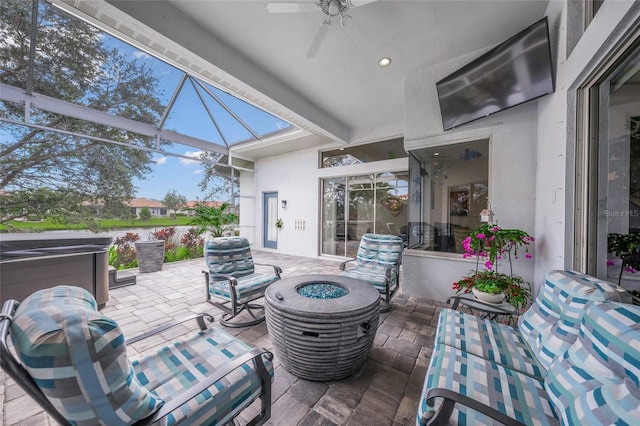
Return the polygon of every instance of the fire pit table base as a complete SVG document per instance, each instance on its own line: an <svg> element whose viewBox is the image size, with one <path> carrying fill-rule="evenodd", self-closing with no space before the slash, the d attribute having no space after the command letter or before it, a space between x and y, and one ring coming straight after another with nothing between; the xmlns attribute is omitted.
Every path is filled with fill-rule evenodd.
<svg viewBox="0 0 640 426"><path fill-rule="evenodd" d="M265 313L267 326L273 341L276 354L284 368L291 373L301 378L316 381L326 381L337 380L350 376L359 370L366 360L378 327L380 294L373 286L354 279L332 275L306 275L282 279L270 285L265 292Z"/></svg>

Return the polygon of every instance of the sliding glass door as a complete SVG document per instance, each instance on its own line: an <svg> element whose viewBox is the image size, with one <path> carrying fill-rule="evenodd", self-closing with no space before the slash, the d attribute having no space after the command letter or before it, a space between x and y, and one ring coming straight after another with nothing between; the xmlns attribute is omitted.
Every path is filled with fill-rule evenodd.
<svg viewBox="0 0 640 426"><path fill-rule="evenodd" d="M323 216L322 229L322 242L321 253L324 254L344 256L344 249L346 234L345 211L346 177L341 177L337 178L323 179L323 198L322 211Z"/></svg>
<svg viewBox="0 0 640 426"><path fill-rule="evenodd" d="M406 236L407 215L406 208L408 196L408 177L407 172L384 173L324 179L322 187L323 194L322 217L322 254L350 257L355 257L361 237L366 233L378 233Z"/></svg>
<svg viewBox="0 0 640 426"><path fill-rule="evenodd" d="M640 289L640 274L625 271L621 274L621 259L612 252L618 238L637 240L640 230L640 32L637 32L635 41L630 46L616 61L607 64L600 79L583 88L579 93L581 102L589 107L584 128L587 136L580 139L577 150L576 209L574 268L616 283L620 279L623 286L632 290Z"/></svg>

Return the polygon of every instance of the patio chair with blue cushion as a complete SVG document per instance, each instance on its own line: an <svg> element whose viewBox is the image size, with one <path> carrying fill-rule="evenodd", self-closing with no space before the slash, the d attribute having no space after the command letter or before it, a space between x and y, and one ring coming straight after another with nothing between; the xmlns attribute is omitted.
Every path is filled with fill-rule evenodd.
<svg viewBox="0 0 640 426"><path fill-rule="evenodd" d="M280 279L281 268L273 265L254 263L249 243L245 237L218 237L206 241L204 250L205 260L208 270L204 271L206 284L206 301L220 309L224 312L220 322L224 325L231 327L241 327L254 325L264 320L264 305L249 303L264 296L265 290L272 283ZM273 273L264 273L256 271L255 265L273 267ZM246 320L237 316L244 310L250 318ZM256 314L256 309L263 311L260 315Z"/></svg>
<svg viewBox="0 0 640 426"><path fill-rule="evenodd" d="M391 308L391 299L399 287L399 271L402 251L404 247L404 242L400 236L367 233L362 235L356 258L348 260L340 264L341 275L361 280L375 286L384 297L380 312L388 312ZM351 262L356 262L350 268L346 266Z"/></svg>
<svg viewBox="0 0 640 426"><path fill-rule="evenodd" d="M205 320L212 322L214 318L207 314L194 315L182 321L169 323L133 339L125 339L117 323L98 311L95 299L84 289L72 286L59 286L34 292L21 303L11 299L4 303L0 317L0 365L16 382L58 422L65 425L138 425L157 424L204 425L227 424L260 398L260 410L249 423L260 426L271 417L271 386L273 375L272 354L264 349L255 349L218 327L207 327ZM127 346L193 319L197 321L200 331L131 362L127 356ZM254 407L245 411L254 413Z"/></svg>

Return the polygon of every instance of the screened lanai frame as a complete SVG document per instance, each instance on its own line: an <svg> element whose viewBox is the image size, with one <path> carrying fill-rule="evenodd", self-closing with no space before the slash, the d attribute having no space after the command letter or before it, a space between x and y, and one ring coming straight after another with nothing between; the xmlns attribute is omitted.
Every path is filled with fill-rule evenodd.
<svg viewBox="0 0 640 426"><path fill-rule="evenodd" d="M97 27L89 21L62 8L56 7L58 11L91 26L103 34L105 38L110 37L144 54L182 74L158 122L153 124L136 121L83 105L49 97L34 91L34 79L38 77L34 59L36 54L38 21L41 10L47 7L58 6L55 2L34 0L32 4L28 67L24 87L15 87L2 82L0 86L0 101L23 105L24 117L0 117L0 122L60 133L160 154L194 160L194 157L168 151L162 147L173 143L199 149L212 155L203 155L197 160L208 164L225 167L230 167L229 147L234 144L261 140L289 130L292 126L287 122L216 86L212 83L196 77L183 69L133 45L116 34ZM111 139L97 137L93 135L70 132L63 129L46 126L33 122L31 113L36 110L67 116L116 129L123 132L152 138L155 142L153 148ZM201 112L210 121L212 138L205 138L166 128L185 90L190 89L193 97L198 99ZM256 129L254 125L246 122L254 118L257 114L272 118L275 125L271 127ZM243 129L243 132L235 131L235 138L228 129L230 122L234 122L236 127ZM239 105L245 107L245 119L238 110ZM234 175L233 167L229 174ZM219 117L223 113L227 117Z"/></svg>

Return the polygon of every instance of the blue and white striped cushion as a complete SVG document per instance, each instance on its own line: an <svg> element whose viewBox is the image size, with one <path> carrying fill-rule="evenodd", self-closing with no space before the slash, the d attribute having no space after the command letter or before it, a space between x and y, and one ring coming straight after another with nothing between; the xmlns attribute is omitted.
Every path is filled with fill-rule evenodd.
<svg viewBox="0 0 640 426"><path fill-rule="evenodd" d="M531 350L517 329L510 326L469 314L449 309L441 309L436 332L435 345L442 344L448 345L476 355L506 367L542 380L546 374L546 370L540 367Z"/></svg>
<svg viewBox="0 0 640 426"><path fill-rule="evenodd" d="M214 327L171 345L163 348L157 352L132 363L138 380L160 397L169 400L178 394L186 391L215 372L222 366L234 358L252 350L249 346L218 327ZM167 420L168 425L178 424L183 425L226 424L230 417L243 408L260 394L261 384L252 361L239 368L171 414ZM271 362L263 358L267 369L273 379L273 366Z"/></svg>
<svg viewBox="0 0 640 426"><path fill-rule="evenodd" d="M222 274L234 276L237 280L236 293L236 303L245 303L263 296L265 290L268 285L278 280L277 276L255 272L255 267L251 253L250 245L247 239L243 237L218 237L207 241L205 245L205 260L210 273L209 286L209 295L231 301L231 295L228 280L215 274Z"/></svg>
<svg viewBox="0 0 640 426"><path fill-rule="evenodd" d="M205 262L208 267L213 280L215 274L223 274L232 275L237 278L255 273L255 268L251 252L250 245L247 239L243 237L218 237L206 241L204 249Z"/></svg>
<svg viewBox="0 0 640 426"><path fill-rule="evenodd" d="M403 241L399 236L378 234L367 233L362 235L356 258L356 266L363 268L369 268L383 271L393 266L399 262L403 247Z"/></svg>
<svg viewBox="0 0 640 426"><path fill-rule="evenodd" d="M419 404L416 420L417 425L422 426L439 408L442 402L441 398L435 398L434 407L427 407L426 395L428 390L434 388L444 388L463 394L483 404L490 406L507 415L527 425L556 425L558 421L550 404L547 400L543 382L527 375L505 368L500 365L448 345L440 344L434 349ZM452 425L493 425L498 423L478 412L457 403L447 424Z"/></svg>
<svg viewBox="0 0 640 426"><path fill-rule="evenodd" d="M380 291L384 292L386 288L385 284L386 278L385 271L377 272L374 271L370 268L365 268L355 267L342 272L340 275L363 281L372 284ZM396 284L395 282L392 282L390 288L391 292L395 288Z"/></svg>
<svg viewBox="0 0 640 426"><path fill-rule="evenodd" d="M341 275L366 282L375 286L379 292L386 292L386 273L388 269L399 263L401 254L403 249L403 242L400 237L392 235L388 235L367 233L362 236L354 266L342 272ZM392 275L389 284L389 291L393 292L398 284L395 279L395 275Z"/></svg>
<svg viewBox="0 0 640 426"><path fill-rule="evenodd" d="M545 385L551 399L556 406L556 411L565 425L610 425L638 425L640 420L640 306L612 302L591 304L582 321L578 338L567 350L563 356L555 361L551 366Z"/></svg>
<svg viewBox="0 0 640 426"><path fill-rule="evenodd" d="M241 277L237 279L236 294L236 299L238 303L243 303L248 302L263 296L266 288L272 283L278 280L278 276L256 273L250 275ZM209 285L209 292L211 296L220 297L227 300L231 300L230 288L228 281L214 281L210 280Z"/></svg>
<svg viewBox="0 0 640 426"><path fill-rule="evenodd" d="M97 305L92 295L82 288L69 286L59 286L38 291L25 299L17 309L11 327L11 334L15 349L25 368L49 400L70 423L76 425L111 425L130 424L152 414L163 404L163 400L153 395L137 381L127 357L124 336L115 322L97 311Z"/></svg>
<svg viewBox="0 0 640 426"><path fill-rule="evenodd" d="M547 370L555 358L562 355L567 348L574 342L577 337L580 324L588 305L592 302L600 302L610 300L615 301L632 302L631 295L627 292L611 283L586 275L571 271L553 271L547 274L544 283L531 307L519 317L518 326L527 343L533 350L541 366Z"/></svg>

